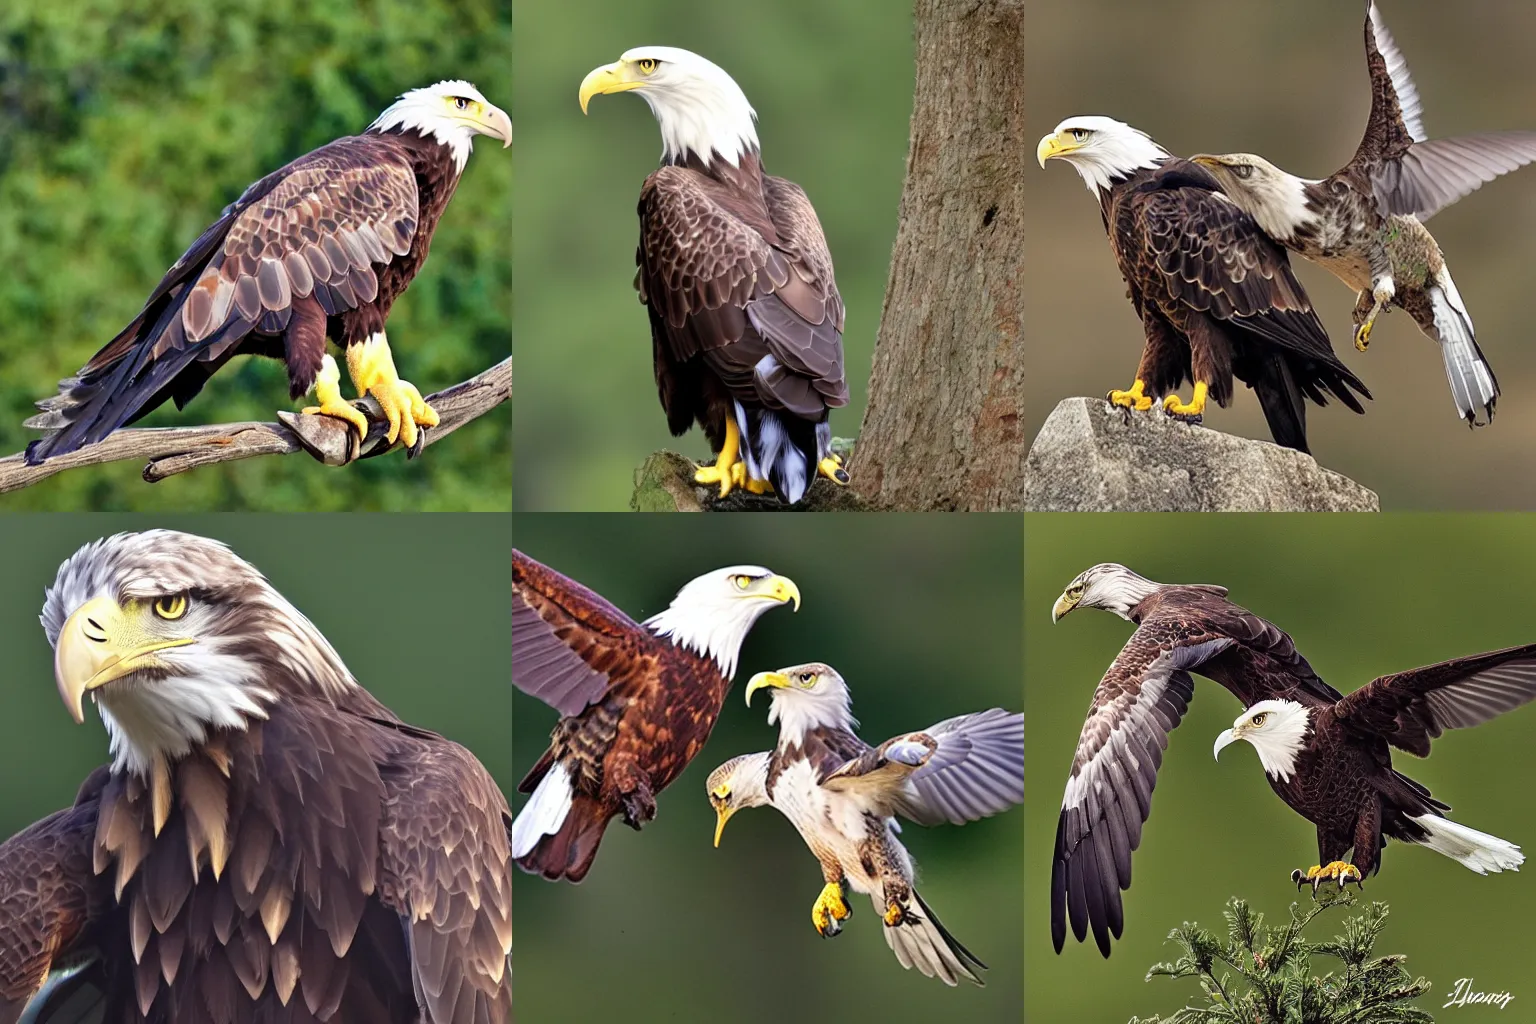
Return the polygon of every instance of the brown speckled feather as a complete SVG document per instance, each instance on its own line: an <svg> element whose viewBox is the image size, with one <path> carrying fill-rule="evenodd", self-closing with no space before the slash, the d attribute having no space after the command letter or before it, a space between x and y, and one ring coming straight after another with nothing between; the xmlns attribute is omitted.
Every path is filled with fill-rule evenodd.
<svg viewBox="0 0 1536 1024"><path fill-rule="evenodd" d="M588 589L519 552L513 552L513 683L520 689L551 704L565 715L554 729L549 747L519 785L519 792L532 792L554 764L562 764L574 784L573 804L557 834L544 836L518 863L524 870L550 878L580 881L589 870L608 822L620 813L634 829L655 816L655 798L701 750L717 719L730 684L715 662L659 638Z"/></svg>

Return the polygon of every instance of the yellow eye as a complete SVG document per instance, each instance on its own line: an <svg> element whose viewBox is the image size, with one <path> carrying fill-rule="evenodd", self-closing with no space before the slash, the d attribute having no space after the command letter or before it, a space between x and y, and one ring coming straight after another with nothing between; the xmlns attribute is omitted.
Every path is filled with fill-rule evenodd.
<svg viewBox="0 0 1536 1024"><path fill-rule="evenodd" d="M657 60L649 58L645 58L638 61L637 64L642 73L649 75L654 72L658 64Z"/></svg>
<svg viewBox="0 0 1536 1024"><path fill-rule="evenodd" d="M745 575L737 575L733 577L733 582L738 590L745 590L752 584L752 577Z"/></svg>
<svg viewBox="0 0 1536 1024"><path fill-rule="evenodd" d="M1265 713L1260 713L1252 717L1251 724L1255 727L1261 727L1267 718L1269 713Z"/></svg>
<svg viewBox="0 0 1536 1024"><path fill-rule="evenodd" d="M801 687L808 688L815 684L818 678L818 674L813 672L803 672L798 675L798 680Z"/></svg>
<svg viewBox="0 0 1536 1024"><path fill-rule="evenodd" d="M1084 141L1088 137L1089 133L1086 129L1070 129L1070 133L1074 140L1080 142Z"/></svg>
<svg viewBox="0 0 1536 1024"><path fill-rule="evenodd" d="M152 606L155 616L165 620L175 620L181 618L186 612L188 608L188 599L186 593L164 596L156 598Z"/></svg>

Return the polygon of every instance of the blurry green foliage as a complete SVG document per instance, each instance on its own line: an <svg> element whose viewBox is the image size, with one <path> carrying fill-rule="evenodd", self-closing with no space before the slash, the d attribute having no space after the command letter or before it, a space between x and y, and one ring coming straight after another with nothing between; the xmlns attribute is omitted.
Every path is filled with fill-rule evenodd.
<svg viewBox="0 0 1536 1024"><path fill-rule="evenodd" d="M657 166L662 143L654 118L638 96L598 96L584 119L576 100L585 73L638 45L672 45L696 51L731 73L757 111L765 170L804 187L824 227L847 312L844 342L850 405L831 414L834 435L854 437L862 418L904 175L913 80L910 3L900 0L778 0L764 4L694 0L552 2L533 0L514 4L517 190L514 205L516 344L520 381L537 383L519 391L514 412L517 459L516 507L531 510L628 510L634 472L651 452L666 447L703 460L710 450L701 431L673 440L656 396L648 320L633 287L638 223L635 212L642 182Z"/></svg>
<svg viewBox="0 0 1536 1024"><path fill-rule="evenodd" d="M1389 912L1385 903L1371 903L1362 913L1345 919L1344 932L1332 941L1311 942L1302 933L1316 918L1332 908L1352 906L1355 896L1346 890L1330 890L1316 902L1292 905L1287 925L1264 927L1263 918L1238 897L1230 900L1226 912L1228 939L1223 943L1211 931L1187 922L1168 936L1184 953L1176 962L1153 965L1147 977L1198 978L1205 999L1199 1005L1188 1006L1167 1017L1133 1018L1130 1024L1287 1024L1294 1021L1310 1024L1428 1024L1434 1018L1426 1011L1407 1004L1430 990L1429 981L1409 975L1402 956L1372 957ZM1312 959L1337 960L1341 970L1317 974Z"/></svg>
<svg viewBox="0 0 1536 1024"><path fill-rule="evenodd" d="M398 93L446 78L469 79L500 107L511 108L511 7L472 0L278 0L236 5L164 0L148 5L112 0L11 0L0 7L0 267L0 452L18 452L35 434L19 425L32 409L136 314L153 285L198 233L253 180L333 138L360 132ZM408 466L399 453L336 470L299 456L250 460L201 469L150 487L133 462L71 471L6 498L6 508L179 509L504 509L510 506L510 415L498 408ZM427 393L452 385L507 357L510 344L511 166L508 154L488 143L474 156L433 240L431 259L393 311L388 329L402 374ZM245 359L226 367L182 414L169 404L143 421L147 426L271 419L274 409L290 408L283 369L277 361Z"/></svg>

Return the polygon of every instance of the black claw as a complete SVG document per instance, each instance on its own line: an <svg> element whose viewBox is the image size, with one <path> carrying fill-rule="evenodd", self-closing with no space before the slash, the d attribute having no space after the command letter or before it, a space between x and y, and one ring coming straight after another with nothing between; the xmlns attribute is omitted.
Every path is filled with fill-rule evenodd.
<svg viewBox="0 0 1536 1024"><path fill-rule="evenodd" d="M845 485L849 483L850 478L848 474L845 470L838 468L834 473L834 478L837 483Z"/></svg>
<svg viewBox="0 0 1536 1024"><path fill-rule="evenodd" d="M424 448L427 428L423 427L419 427L416 434L415 442L406 449L406 456L409 461L419 455Z"/></svg>
<svg viewBox="0 0 1536 1024"><path fill-rule="evenodd" d="M1193 426L1200 426L1203 422L1203 414L1184 414L1169 412L1167 414L1170 418L1187 424Z"/></svg>
<svg viewBox="0 0 1536 1024"><path fill-rule="evenodd" d="M1296 883L1297 889L1299 892L1305 883L1305 875L1301 870L1297 869L1292 871L1291 880Z"/></svg>

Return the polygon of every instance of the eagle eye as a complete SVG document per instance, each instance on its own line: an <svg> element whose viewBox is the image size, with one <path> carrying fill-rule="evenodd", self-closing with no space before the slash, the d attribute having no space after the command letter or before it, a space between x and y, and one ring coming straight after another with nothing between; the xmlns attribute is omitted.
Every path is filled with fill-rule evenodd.
<svg viewBox="0 0 1536 1024"><path fill-rule="evenodd" d="M156 598L152 605L153 612L158 618L169 621L174 621L184 616L188 608L189 603L187 594L182 593L167 595Z"/></svg>
<svg viewBox="0 0 1536 1024"><path fill-rule="evenodd" d="M798 674L798 679L802 687L808 688L814 684L818 678L818 673L806 671Z"/></svg>
<svg viewBox="0 0 1536 1024"><path fill-rule="evenodd" d="M1255 727L1261 727L1268 717L1267 711L1253 716L1250 723Z"/></svg>
<svg viewBox="0 0 1536 1024"><path fill-rule="evenodd" d="M1233 171L1236 176L1241 179L1247 179L1251 178L1254 170L1253 166L1248 164L1239 164L1233 166Z"/></svg>
<svg viewBox="0 0 1536 1024"><path fill-rule="evenodd" d="M1086 140L1090 133L1088 130L1080 128L1075 128L1068 130L1075 141L1081 142Z"/></svg>
<svg viewBox="0 0 1536 1024"><path fill-rule="evenodd" d="M745 590L750 586L753 581L753 577L743 574L739 574L732 577L733 582L738 590Z"/></svg>
<svg viewBox="0 0 1536 1024"><path fill-rule="evenodd" d="M471 102L467 97L453 97L453 102L456 108L461 111L468 109Z"/></svg>
<svg viewBox="0 0 1536 1024"><path fill-rule="evenodd" d="M648 75L654 72L658 64L658 60L651 58L643 58L638 61L637 65L642 72Z"/></svg>

